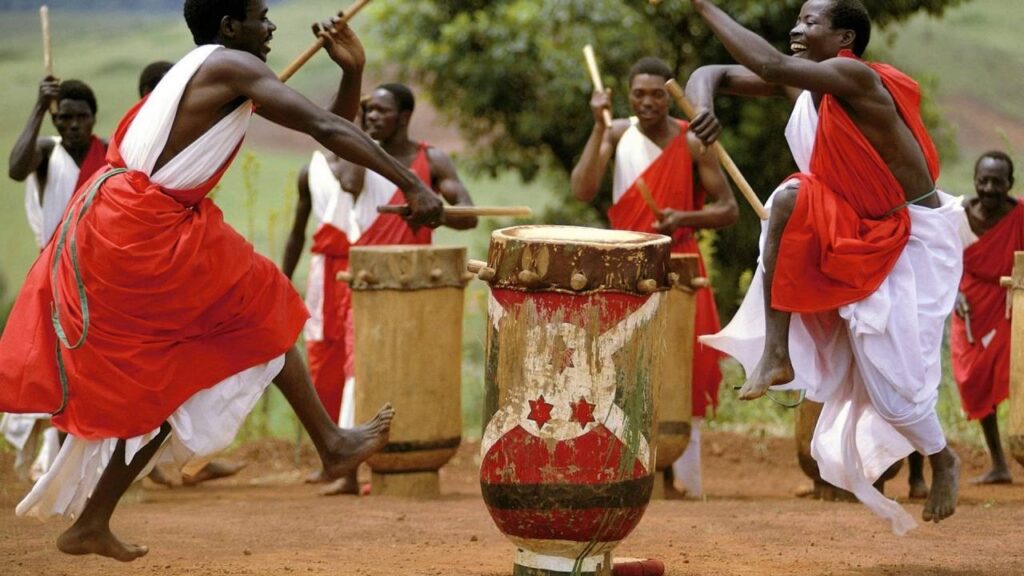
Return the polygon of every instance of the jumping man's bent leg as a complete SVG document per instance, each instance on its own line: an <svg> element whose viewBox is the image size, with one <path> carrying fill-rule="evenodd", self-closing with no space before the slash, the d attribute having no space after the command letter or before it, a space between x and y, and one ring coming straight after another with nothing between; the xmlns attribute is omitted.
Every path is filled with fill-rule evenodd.
<svg viewBox="0 0 1024 576"><path fill-rule="evenodd" d="M772 284L781 237L795 206L798 190L797 185L791 185L775 193L768 223L768 230L762 257L765 269L763 277L763 283L766 329L764 350L760 361L739 392L739 398L749 400L765 395L770 386L782 384L793 381L794 373L789 354L789 330L791 317L790 313L773 309L771 305Z"/></svg>
<svg viewBox="0 0 1024 576"><path fill-rule="evenodd" d="M125 440L118 440L115 451L80 516L71 527L58 537L57 546L62 552L75 555L96 554L127 562L148 554L147 546L126 544L117 539L109 529L109 521L117 503L159 448L170 431L170 426L164 423L156 437L137 453L130 464L125 465Z"/></svg>
<svg viewBox="0 0 1024 576"><path fill-rule="evenodd" d="M355 471L360 463L387 444L394 411L390 404L386 405L367 423L350 429L340 429L335 425L318 399L305 366L297 350L294 346L286 353L285 365L274 381L291 406L313 442L323 463L325 476L332 479L348 475Z"/></svg>

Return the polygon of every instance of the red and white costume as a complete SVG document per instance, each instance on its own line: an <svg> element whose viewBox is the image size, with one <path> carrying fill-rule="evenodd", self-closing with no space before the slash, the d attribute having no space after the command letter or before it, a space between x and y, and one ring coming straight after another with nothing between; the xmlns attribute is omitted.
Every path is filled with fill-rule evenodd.
<svg viewBox="0 0 1024 576"><path fill-rule="evenodd" d="M941 374L940 350L945 320L954 305L963 252L957 229L963 216L959 201L939 191L940 207L934 209L913 205L903 208L904 194L892 174L834 97L825 94L816 112L811 94L805 92L798 100L785 134L801 172L779 187L800 182L797 204L782 237L773 285L773 308L794 312L788 340L796 379L780 389L806 389L808 399L824 403L811 446L823 480L853 493L874 512L889 520L894 533L903 534L917 524L901 506L877 491L871 484L895 462L916 450L933 455L947 445L935 411ZM764 345L763 266L759 263L750 289L734 319L720 333L702 340L738 359L750 375L760 360ZM938 175L938 157L919 115L920 92L915 81L889 66L872 63L921 147L934 178ZM768 225L763 222L761 240L762 252ZM841 57L855 57L846 50Z"/></svg>
<svg viewBox="0 0 1024 576"><path fill-rule="evenodd" d="M979 238L971 229L965 213L960 231L964 240L964 271L959 290L966 296L970 311L970 324L973 342L968 341L965 320L957 315L953 316L950 342L954 377L959 387L963 409L969 419L982 419L993 413L997 405L1009 397L1010 349L1011 322L1006 303L1006 290L1000 286L1000 277L1012 275L1014 252L1024 250L1024 205L1018 201L1017 205L994 226Z"/></svg>
<svg viewBox="0 0 1024 576"><path fill-rule="evenodd" d="M38 247L41 251L52 237L74 192L94 173L105 165L105 148L101 140L93 136L81 167L61 144L61 137L52 137L53 148L47 162L47 178L42 191L37 174L33 172L26 180L25 199L26 216ZM3 414L0 418L0 434L17 449L15 468L22 477L35 479L45 473L56 457L59 446L56 430L45 430L36 424L50 419L49 413L30 414ZM33 461L38 446L39 454Z"/></svg>
<svg viewBox="0 0 1024 576"><path fill-rule="evenodd" d="M354 336L351 309L351 292L347 283L336 279L337 272L347 271L349 249L354 246L409 244L430 244L433 232L425 226L414 230L400 216L377 213L378 205L405 204L403 192L382 176L368 169L365 174L363 188L355 197L342 189L325 156L315 151L308 169L308 187L311 195L313 215L318 224L314 239L306 299L310 317L304 329L312 381L323 404L331 417L345 427L354 426ZM424 183L430 184L430 169L426 153L428 146L422 142L411 169Z"/></svg>
<svg viewBox="0 0 1024 576"><path fill-rule="evenodd" d="M153 169L165 146L182 95L196 70L220 45L204 45L193 50L171 69L156 89L125 116L112 139L106 158L108 166L75 193L68 210L69 217L29 272L0 341L0 411L54 412L53 425L69 434L55 462L16 509L19 515L74 517L81 511L121 438L126 440L126 463L154 437L165 420L173 431L163 447L179 463L212 455L228 446L249 411L284 364L283 354L294 344L307 316L301 299L278 269L224 222L222 213L207 196L231 162L247 129L253 106L245 102L157 171ZM57 346L56 321L73 344L86 332L82 347ZM58 316L52 323L50 311L56 296ZM58 250L65 233L68 244ZM102 180L93 198L88 194Z"/></svg>
<svg viewBox="0 0 1024 576"><path fill-rule="evenodd" d="M613 204L608 213L612 228L650 233L656 220L635 183L642 177L658 207L686 211L700 210L704 204L705 190L694 186L693 162L687 141L688 122L677 121L681 131L664 150L640 131L637 119L633 116L630 127L623 133L616 148L613 181ZM673 466L677 489L684 490L691 496L698 497L702 494L700 455L700 436L701 424L709 406L713 409L717 405L721 374L718 363L722 353L698 342L697 337L717 332L721 328L712 288L697 290L696 299L695 330L692 383L692 407L693 423L688 448ZM693 229L681 227L673 233L672 253L697 254L700 274L707 274Z"/></svg>
<svg viewBox="0 0 1024 576"><path fill-rule="evenodd" d="M680 134L663 150L639 130L636 118L630 118L631 126L623 133L615 152L613 183L613 205L608 212L611 228L650 233L656 220L635 184L642 176L659 208L670 208L681 211L692 211L703 209L705 191L694 187L693 164L686 137L688 123L679 121ZM693 367L693 416L704 418L708 407L716 406L721 375L718 365L721 352L701 345L696 340ZM712 289L698 290L695 326L696 336L715 333L721 327ZM680 228L673 233L672 253L697 254L701 275L706 273L693 228Z"/></svg>

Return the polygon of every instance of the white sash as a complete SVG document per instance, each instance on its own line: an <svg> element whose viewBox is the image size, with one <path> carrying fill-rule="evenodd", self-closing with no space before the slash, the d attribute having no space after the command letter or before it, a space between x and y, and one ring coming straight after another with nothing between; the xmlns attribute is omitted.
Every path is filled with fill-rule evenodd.
<svg viewBox="0 0 1024 576"><path fill-rule="evenodd" d="M613 175L613 203L617 203L633 184L662 153L662 149L639 130L637 117L630 117L631 126L625 131L616 148Z"/></svg>
<svg viewBox="0 0 1024 576"><path fill-rule="evenodd" d="M41 250L47 244L60 222L67 204L74 192L81 169L61 144L61 138L53 137L54 145L48 161L47 179L41 203L38 176L33 172L26 181L25 207L29 225L34 234L37 245Z"/></svg>

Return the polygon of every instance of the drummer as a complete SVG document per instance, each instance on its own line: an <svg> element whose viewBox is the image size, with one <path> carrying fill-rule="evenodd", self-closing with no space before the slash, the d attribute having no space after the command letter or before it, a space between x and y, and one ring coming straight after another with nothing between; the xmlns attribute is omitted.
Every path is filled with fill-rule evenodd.
<svg viewBox="0 0 1024 576"><path fill-rule="evenodd" d="M431 244L430 228L412 228L400 216L378 214L376 206L404 203L403 193L381 175L317 150L298 176L298 201L294 224L287 243L282 266L283 272L291 279L302 252L307 222L312 211L316 222L306 300L311 316L304 329L309 366L314 386L327 412L343 427L354 426L354 340L351 310L351 295L347 284L335 279L336 273L348 269L348 250L350 246L405 244ZM472 201L449 156L441 150L410 138L409 127L415 104L413 92L403 84L390 83L379 86L359 107L363 129L390 154L408 167L452 205L473 206ZM322 494L357 494L359 487L354 473L325 488ZM460 230L475 228L476 216L447 216L443 225ZM308 481L319 482L323 475L313 474ZM349 90L354 83L358 99L358 82L341 86ZM361 77L361 65L351 75Z"/></svg>
<svg viewBox="0 0 1024 576"><path fill-rule="evenodd" d="M701 275L706 274L695 234L697 230L722 228L735 223L738 217L738 207L730 187L713 154L702 154L699 140L687 131L689 123L669 116L669 95L664 84L674 76L666 63L657 58L645 57L633 64L629 76L629 100L633 115L628 119L614 119L609 127L604 123L603 114L611 108L611 91L593 93L590 103L595 123L581 157L571 174L571 189L576 199L590 203L597 196L610 159L615 156L612 192L613 203L608 212L609 223L616 229L660 233L673 237L672 253L697 254ZM700 428L708 408L716 406L721 377L718 352L698 345L695 338L693 368L693 424L689 447L673 466L675 488L691 497L702 497L700 457ZM720 325L712 290L708 288L698 291L695 325L696 336L718 332ZM651 193L645 199L645 188Z"/></svg>

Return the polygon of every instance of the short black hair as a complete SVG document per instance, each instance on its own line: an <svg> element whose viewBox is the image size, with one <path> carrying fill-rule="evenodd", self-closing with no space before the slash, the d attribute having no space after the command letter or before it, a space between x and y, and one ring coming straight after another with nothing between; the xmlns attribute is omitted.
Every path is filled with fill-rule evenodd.
<svg viewBox="0 0 1024 576"><path fill-rule="evenodd" d="M663 60L653 57L644 57L634 63L630 70L628 80L630 86L634 78L638 75L643 74L662 77L667 81L675 76L669 67Z"/></svg>
<svg viewBox="0 0 1024 576"><path fill-rule="evenodd" d="M61 82L57 98L58 102L65 100L78 100L85 101L88 105L93 115L96 115L98 108L95 96L91 88L81 80L69 79Z"/></svg>
<svg viewBox="0 0 1024 576"><path fill-rule="evenodd" d="M842 29L851 30L856 34L852 50L858 57L863 56L869 43L871 34L871 22L870 15L861 0L833 0L827 14L834 29Z"/></svg>
<svg viewBox="0 0 1024 576"><path fill-rule="evenodd" d="M220 31L220 23L224 16L228 16L237 20L245 20L249 0L185 0L184 7L184 16L196 46L213 43Z"/></svg>
<svg viewBox="0 0 1024 576"><path fill-rule="evenodd" d="M415 106L415 98L410 88L403 84L399 83L386 83L378 86L377 90L384 90L390 93L394 98L398 107L399 112L407 111L413 113Z"/></svg>
<svg viewBox="0 0 1024 576"><path fill-rule="evenodd" d="M146 66L141 72L138 85L139 94L140 98L153 90L164 76L173 66L172 62L164 61L157 61Z"/></svg>
<svg viewBox="0 0 1024 576"><path fill-rule="evenodd" d="M1009 155L1002 151L998 150L991 150L982 154L975 163L974 169L976 174L981 162L985 159L991 159L1004 162L1008 167L1008 173L1010 182L1013 182L1014 178L1014 164Z"/></svg>

